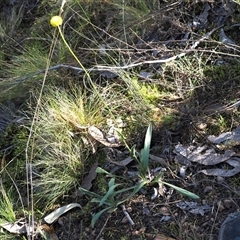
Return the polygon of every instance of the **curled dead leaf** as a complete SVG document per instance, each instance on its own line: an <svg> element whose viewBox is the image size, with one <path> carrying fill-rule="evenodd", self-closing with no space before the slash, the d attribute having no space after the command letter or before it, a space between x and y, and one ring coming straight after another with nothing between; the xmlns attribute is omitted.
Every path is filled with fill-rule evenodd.
<svg viewBox="0 0 240 240"><path fill-rule="evenodd" d="M87 176L82 180L81 187L87 190L90 190L92 186L92 181L96 178L97 174L96 170L98 166L98 165L97 161L91 168ZM80 197L84 195L83 192L78 189L74 192L73 196L76 197Z"/></svg>
<svg viewBox="0 0 240 240"><path fill-rule="evenodd" d="M51 224L53 223L61 216L72 209L77 207L82 208L80 204L76 203L72 203L67 205L66 205L62 207L56 209L45 217L44 220L46 223Z"/></svg>
<svg viewBox="0 0 240 240"><path fill-rule="evenodd" d="M113 137L107 137L106 134L105 134L98 128L94 126L90 126L88 129L88 132L92 138L93 138L105 146L110 147L119 147L121 145L118 141L118 140L115 139L113 135Z"/></svg>

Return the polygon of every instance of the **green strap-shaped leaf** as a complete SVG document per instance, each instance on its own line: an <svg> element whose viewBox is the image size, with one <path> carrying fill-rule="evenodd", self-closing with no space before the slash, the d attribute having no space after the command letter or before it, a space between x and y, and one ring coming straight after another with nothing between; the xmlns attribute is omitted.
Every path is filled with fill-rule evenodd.
<svg viewBox="0 0 240 240"><path fill-rule="evenodd" d="M108 175L112 175L112 174L100 167L97 167L96 169L96 173L98 173L102 174L103 173Z"/></svg>
<svg viewBox="0 0 240 240"><path fill-rule="evenodd" d="M85 189L81 187L79 187L79 190L83 192L85 194L86 194L91 197L98 198L102 198L102 196L90 191Z"/></svg>
<svg viewBox="0 0 240 240"><path fill-rule="evenodd" d="M149 159L150 147L152 135L152 125L151 123L148 127L145 138L144 147L145 148L141 150L140 159L140 169L142 174L146 174L148 167L149 163Z"/></svg>
<svg viewBox="0 0 240 240"><path fill-rule="evenodd" d="M149 182L147 181L143 181L141 182L134 187L128 188L124 190L128 191L126 190L130 190L134 189L133 190L126 199L123 200L118 202L117 205L119 205L130 199L132 197L147 183Z"/></svg>
<svg viewBox="0 0 240 240"><path fill-rule="evenodd" d="M184 189L168 183L161 181L162 183L171 187L176 190L182 194L187 196L191 198L196 200L200 198L199 196L191 192Z"/></svg>
<svg viewBox="0 0 240 240"><path fill-rule="evenodd" d="M93 228L96 222L102 214L106 211L111 209L113 207L109 207L105 208L97 213L97 214L94 215L91 222L91 225Z"/></svg>
<svg viewBox="0 0 240 240"><path fill-rule="evenodd" d="M106 200L110 198L110 200L114 200L112 199L114 195L114 189L121 184L116 184L112 186L111 186L107 192L103 197L99 204L99 206L102 206L105 202Z"/></svg>
<svg viewBox="0 0 240 240"><path fill-rule="evenodd" d="M115 185L115 178L111 178L109 182L108 183L108 187L109 189L113 186Z"/></svg>

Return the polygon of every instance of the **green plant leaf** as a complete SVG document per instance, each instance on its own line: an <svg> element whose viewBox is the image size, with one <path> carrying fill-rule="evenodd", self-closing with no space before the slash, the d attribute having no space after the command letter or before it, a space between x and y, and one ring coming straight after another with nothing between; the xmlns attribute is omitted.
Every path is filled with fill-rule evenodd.
<svg viewBox="0 0 240 240"><path fill-rule="evenodd" d="M146 134L145 138L144 147L141 151L140 158L140 170L142 178L146 173L149 165L149 159L150 147L152 135L152 124L149 124Z"/></svg>
<svg viewBox="0 0 240 240"><path fill-rule="evenodd" d="M127 143L126 140L126 139L122 133L121 131L117 130L117 134L118 134L121 140L124 144L127 149L130 150L130 148Z"/></svg>
<svg viewBox="0 0 240 240"><path fill-rule="evenodd" d="M121 176L119 176L112 174L100 167L97 167L96 169L96 173L105 174L109 177L116 178L120 178L125 179L125 177Z"/></svg>
<svg viewBox="0 0 240 240"><path fill-rule="evenodd" d="M137 158L136 151L136 146L134 145L130 150L130 156L134 159L139 163L139 159Z"/></svg>
<svg viewBox="0 0 240 240"><path fill-rule="evenodd" d="M91 225L93 228L96 222L102 214L106 211L110 210L112 207L106 207L108 208L104 208L104 209L100 211L92 217Z"/></svg>
<svg viewBox="0 0 240 240"><path fill-rule="evenodd" d="M111 186L107 192L103 197L99 204L99 206L102 206L108 198L110 201L114 201L113 196L114 198L114 189L118 186L122 184L116 184L112 186ZM114 204L114 203L115 202L111 203Z"/></svg>
<svg viewBox="0 0 240 240"><path fill-rule="evenodd" d="M109 189L113 186L115 185L115 178L111 178L109 182L108 183L108 187Z"/></svg>
<svg viewBox="0 0 240 240"><path fill-rule="evenodd" d="M118 202L117 205L119 205L126 201L135 195L144 185L148 183L148 181L141 181L140 183L133 187L127 188L123 190L127 191L132 190L133 188L133 190L127 198L123 200ZM118 193L118 191L115 192ZM121 191L120 189L119 191Z"/></svg>
<svg viewBox="0 0 240 240"><path fill-rule="evenodd" d="M129 199L137 193L147 182L148 181L141 181L140 183L135 186L133 192L129 195L127 199Z"/></svg>
<svg viewBox="0 0 240 240"><path fill-rule="evenodd" d="M101 200L103 196L99 197L101 198L93 198L92 197L91 202L96 203L100 203ZM105 204L108 205L110 204Z"/></svg>
<svg viewBox="0 0 240 240"><path fill-rule="evenodd" d="M103 173L108 175L112 175L112 174L100 167L97 167L96 169L96 173L98 173L103 174Z"/></svg>
<svg viewBox="0 0 240 240"><path fill-rule="evenodd" d="M161 172L154 178L153 182L157 182L156 183L160 181L161 181L162 175L163 177L163 172Z"/></svg>
<svg viewBox="0 0 240 240"><path fill-rule="evenodd" d="M100 198L101 200L102 196L90 191L85 189L81 187L79 187L79 190L83 192L83 193L88 195L88 196L96 198Z"/></svg>
<svg viewBox="0 0 240 240"><path fill-rule="evenodd" d="M176 190L182 194L187 196L191 198L196 200L199 199L199 196L191 192L184 189L168 183L161 181L162 183L171 187Z"/></svg>

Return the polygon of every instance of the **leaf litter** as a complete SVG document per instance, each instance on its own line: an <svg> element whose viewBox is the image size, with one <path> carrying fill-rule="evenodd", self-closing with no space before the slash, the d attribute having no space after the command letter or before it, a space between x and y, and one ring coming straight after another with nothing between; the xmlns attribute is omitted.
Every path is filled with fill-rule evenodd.
<svg viewBox="0 0 240 240"><path fill-rule="evenodd" d="M176 204L176 206L185 211L189 211L190 213L197 214L201 214L199 215L204 216L205 213L211 210L211 207L206 204L204 205L199 205L199 203L191 201L192 202L185 201L181 201Z"/></svg>
<svg viewBox="0 0 240 240"><path fill-rule="evenodd" d="M81 205L78 203L71 203L64 206L60 207L56 209L46 216L43 218L44 222L38 221L34 221L34 223L30 224L24 219L21 219L13 223L8 222L2 223L0 225L2 228L13 234L21 235L24 234L33 238L37 235L39 234L45 238L43 239L54 240L58 240L58 238L54 230L51 226L54 223L63 215L75 208L79 208L82 209Z"/></svg>
<svg viewBox="0 0 240 240"><path fill-rule="evenodd" d="M62 207L56 209L52 212L46 216L44 217L44 221L49 224L50 224L54 223L57 219L67 212L71 210L76 207L81 209L82 208L80 204L76 203L72 203L67 205L66 205Z"/></svg>
<svg viewBox="0 0 240 240"><path fill-rule="evenodd" d="M223 146L228 147L240 145L240 126L232 131L223 133L216 137L212 135L207 138L212 144L216 144L216 147L217 148L211 147L207 145L200 146L194 145L183 146L182 144L176 144L174 152L176 155L175 160L181 164L189 166L193 163L201 164L207 166L212 166L217 165L221 163L226 163L229 167L223 165L222 168L213 168L203 169L197 172L199 173L203 173L207 175L223 177L231 177L235 175L240 172L240 156L234 151L230 149L223 150L217 153L216 150ZM221 146L218 145L221 144Z"/></svg>

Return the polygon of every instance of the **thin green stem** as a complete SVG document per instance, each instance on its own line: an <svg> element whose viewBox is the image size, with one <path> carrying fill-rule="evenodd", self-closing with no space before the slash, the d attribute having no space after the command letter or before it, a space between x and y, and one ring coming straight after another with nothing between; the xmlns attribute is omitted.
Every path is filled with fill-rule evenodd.
<svg viewBox="0 0 240 240"><path fill-rule="evenodd" d="M67 47L70 52L74 58L83 70L91 84L93 89L98 96L101 100L105 106L109 111L109 113L114 120L115 118L111 112L109 108L103 99L100 95L93 82L89 73L86 68L85 68L81 62L72 50L68 43L67 42L64 36L60 27L59 25L58 28L58 29L61 37L64 43Z"/></svg>
<svg viewBox="0 0 240 240"><path fill-rule="evenodd" d="M67 47L70 52L80 66L83 70L89 79L91 80L91 78L88 72L81 62L80 61L72 50L71 48L67 42L64 36L60 27L59 25L58 28L58 29L61 37L64 43Z"/></svg>

